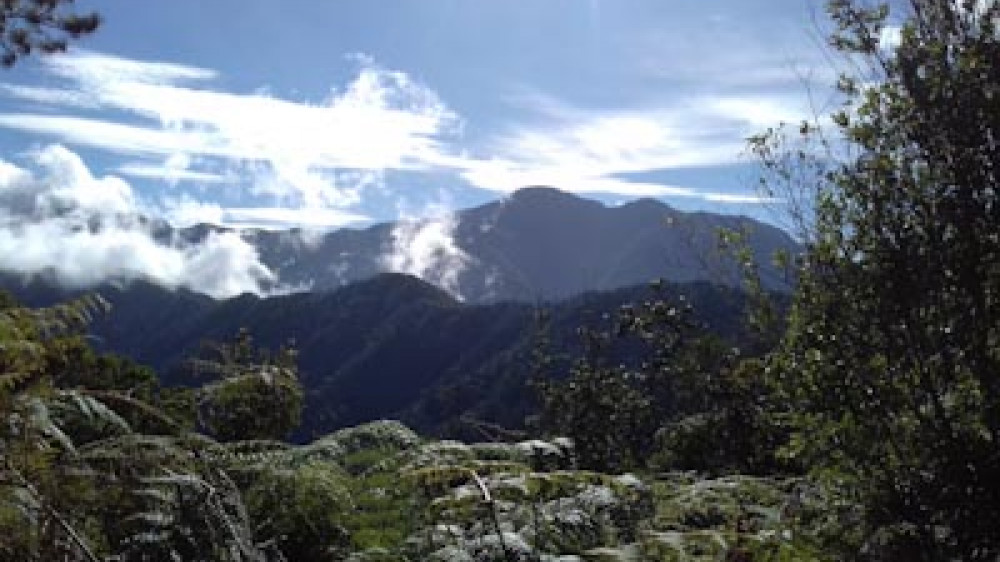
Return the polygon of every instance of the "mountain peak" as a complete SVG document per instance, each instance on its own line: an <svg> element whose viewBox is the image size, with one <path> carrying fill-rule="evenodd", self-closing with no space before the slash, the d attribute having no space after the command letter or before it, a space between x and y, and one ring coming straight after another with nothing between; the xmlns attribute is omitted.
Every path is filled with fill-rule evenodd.
<svg viewBox="0 0 1000 562"><path fill-rule="evenodd" d="M547 186L528 186L517 190L512 193L508 199L511 201L537 203L544 202L551 202L588 201L572 193Z"/></svg>
<svg viewBox="0 0 1000 562"><path fill-rule="evenodd" d="M630 201L629 201L619 206L618 208L648 208L662 210L671 210L674 208L660 200L649 197L644 197Z"/></svg>
<svg viewBox="0 0 1000 562"><path fill-rule="evenodd" d="M360 280L337 289L345 295L351 293L359 293L379 295L381 299L397 300L403 302L414 302L423 301L432 302L444 305L457 305L459 301L442 289L417 277L402 273L383 272L367 279Z"/></svg>
<svg viewBox="0 0 1000 562"><path fill-rule="evenodd" d="M537 185L533 185L520 188L514 191L511 196L513 198L536 197L541 196L572 196L568 193L551 186Z"/></svg>
<svg viewBox="0 0 1000 562"><path fill-rule="evenodd" d="M506 207L511 207L517 209L527 209L547 211L559 210L566 211L574 209L587 210L595 212L605 208L603 204L595 200L583 198L573 193L546 186L531 186L519 189L511 194L502 204Z"/></svg>

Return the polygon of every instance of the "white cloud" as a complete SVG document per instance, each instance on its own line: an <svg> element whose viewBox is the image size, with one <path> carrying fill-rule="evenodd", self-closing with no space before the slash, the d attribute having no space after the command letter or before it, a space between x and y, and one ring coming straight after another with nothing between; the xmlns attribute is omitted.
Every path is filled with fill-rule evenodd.
<svg viewBox="0 0 1000 562"><path fill-rule="evenodd" d="M771 204L780 202L777 198L759 195L747 194L710 193L704 196L706 200L719 203L738 204Z"/></svg>
<svg viewBox="0 0 1000 562"><path fill-rule="evenodd" d="M887 25L881 29L879 40L879 48L888 51L892 51L899 47L902 42L902 31L901 27L893 25Z"/></svg>
<svg viewBox="0 0 1000 562"><path fill-rule="evenodd" d="M211 70L185 65L163 62L136 61L87 51L75 50L71 56L55 57L45 62L55 74L96 84L117 82L124 77L130 82L140 84L156 84L167 85L181 82L210 80L216 77L217 73Z"/></svg>
<svg viewBox="0 0 1000 562"><path fill-rule="evenodd" d="M806 119L814 118L803 105L805 100L796 96L754 95L752 96L707 96L696 102L689 125L696 126L694 119L704 119L705 128L722 127L737 133L745 133L736 138L742 144L746 134L759 132L764 128L783 123L798 123ZM729 159L735 158L730 154Z"/></svg>
<svg viewBox="0 0 1000 562"><path fill-rule="evenodd" d="M37 213L45 218L50 218L69 215L79 219L86 218L93 215L118 216L134 214L138 205L129 185L117 177L94 178L79 157L60 146L52 146L34 153L34 160L46 173L41 179L44 186L43 190L32 193ZM25 184L11 186L23 189Z"/></svg>
<svg viewBox="0 0 1000 562"><path fill-rule="evenodd" d="M171 224L182 228L200 224L226 225L224 218L225 211L222 206L216 203L198 200L185 193L179 196L166 199L160 203L159 208L164 218Z"/></svg>
<svg viewBox="0 0 1000 562"><path fill-rule="evenodd" d="M215 184L232 183L236 179L228 175L179 169L164 165L154 165L143 163L133 162L116 166L115 171L120 174L132 177L163 180L169 184L173 185L179 182L192 182L200 184Z"/></svg>
<svg viewBox="0 0 1000 562"><path fill-rule="evenodd" d="M527 185L550 185L576 192L594 192L633 196L667 196L692 198L718 202L760 203L766 200L749 194L720 193L670 185L624 179L627 175L698 166L713 166L737 163L745 149L745 138L767 126L800 121L809 115L789 98L766 96L709 96L677 101L673 105L642 110L585 110L569 106L549 97L538 94L521 99L535 101L536 111L546 116L544 124L519 127L495 141L491 149L495 158L456 163L465 179L476 186L502 192L510 192Z"/></svg>
<svg viewBox="0 0 1000 562"><path fill-rule="evenodd" d="M150 164L139 162L131 162L120 165L115 168L116 172L129 176L136 177L162 180L173 186L182 181L203 184L235 183L237 179L234 174L228 172L224 174L205 171L196 171L191 169L195 161L190 155L184 152L179 152L170 155L160 164Z"/></svg>
<svg viewBox="0 0 1000 562"><path fill-rule="evenodd" d="M389 271L409 274L420 278L445 290L457 299L462 300L459 282L461 276L473 259L456 243L454 232L457 225L457 216L453 213L442 213L437 218L427 219L405 219L397 223L391 234L392 246L382 257L383 266Z"/></svg>
<svg viewBox="0 0 1000 562"><path fill-rule="evenodd" d="M131 115L118 121L69 115L0 113L0 126L56 137L66 142L139 158L117 166L116 171L125 176L204 185L242 183L254 195L270 198L282 209L298 209L303 217L322 215L323 210L350 209L363 201L367 189L381 182L383 172L395 170L455 174L476 187L506 193L528 185L545 184L580 193L609 193L632 196L683 196L712 201L728 195L623 178L628 175L673 168L733 163L744 148L742 138L780 119L799 119L788 97L733 97L707 96L677 100L640 110L586 110L531 91L523 96L543 118L494 137L473 154L457 147L462 122L433 91L402 73L384 69L359 56L360 72L351 83L317 103L296 102L257 92L242 94L212 90L215 71L186 65L128 60L96 53L78 52L46 60L50 71L70 83L63 90L6 85L7 95L68 109L97 106ZM170 160L184 154L183 166Z"/></svg>
<svg viewBox="0 0 1000 562"><path fill-rule="evenodd" d="M15 129L43 135L54 136L67 143L103 149L120 154L146 156L163 156L183 151L188 147L200 146L205 143L201 133L164 130L105 121L91 118L11 113L0 114L0 127ZM229 154L216 148L210 155L219 156L229 156Z"/></svg>
<svg viewBox="0 0 1000 562"><path fill-rule="evenodd" d="M223 224L243 228L257 228L275 230L284 230L298 227L315 230L330 230L353 224L371 221L366 215L333 209L305 209L274 207L255 207L249 208L230 207L223 210L222 219Z"/></svg>
<svg viewBox="0 0 1000 562"><path fill-rule="evenodd" d="M463 178L478 187L501 193L510 193L526 186L551 186L577 193L607 193L638 197L660 197L665 196L700 197L700 193L694 189L621 179L604 175L592 168L585 169L556 165L545 167L521 161L497 159L477 162L468 162L466 169L462 172Z"/></svg>
<svg viewBox="0 0 1000 562"><path fill-rule="evenodd" d="M215 203L200 201L189 196L184 195L163 201L160 206L163 214L171 224L182 227L203 224L219 225L237 229L248 228L271 230L284 230L299 228L315 231L326 231L358 223L370 222L370 218L362 214L335 209L310 209L279 207L223 207Z"/></svg>
<svg viewBox="0 0 1000 562"><path fill-rule="evenodd" d="M316 103L295 102L258 92L239 94L210 88L217 75L213 70L178 64L130 60L103 54L79 51L45 60L48 71L68 83L59 89L4 84L6 95L59 109L64 113L0 113L0 126L57 138L62 142L99 149L132 159L115 167L116 173L135 178L162 180L169 184L238 184L252 195L270 198L272 216L252 218L267 220L280 210L285 218L299 217L322 227L355 221L359 215L340 211L360 204L363 190L378 182L384 170L423 170L437 168L449 157L443 140L459 128L458 119L432 91L403 74L381 68L359 56L360 72L347 86ZM88 118L74 113L84 107L115 111ZM248 218L249 209L227 213L230 218Z"/></svg>
<svg viewBox="0 0 1000 562"><path fill-rule="evenodd" d="M38 174L0 160L0 269L28 275L46 275L69 287L87 287L107 281L149 280L168 287L187 287L218 297L226 297L245 292L263 292L276 281L271 271L261 263L255 248L234 232L212 233L196 244L161 243L154 238L141 218L144 207L126 182L114 176L94 177L76 154L58 145L39 150L33 157Z"/></svg>
<svg viewBox="0 0 1000 562"><path fill-rule="evenodd" d="M29 100L41 104L90 109L97 109L97 103L86 93L72 90L53 88L6 84L0 84L0 91L7 93L9 96Z"/></svg>

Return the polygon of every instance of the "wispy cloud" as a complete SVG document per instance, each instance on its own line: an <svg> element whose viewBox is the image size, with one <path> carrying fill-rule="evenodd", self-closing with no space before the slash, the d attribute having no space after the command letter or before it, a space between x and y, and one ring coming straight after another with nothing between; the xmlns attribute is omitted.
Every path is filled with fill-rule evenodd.
<svg viewBox="0 0 1000 562"><path fill-rule="evenodd" d="M162 211L170 223L182 227L204 224L226 225L238 229L243 228L269 230L277 230L304 229L319 232L329 231L333 228L359 223L366 223L369 219L365 215L337 209L295 209L284 207L224 207L216 203L201 201L186 195L171 199L164 203Z"/></svg>
<svg viewBox="0 0 1000 562"><path fill-rule="evenodd" d="M129 118L121 120L65 115L10 113L0 115L0 126L53 136L64 142L93 147L125 155L158 158L182 152L206 158L260 163L271 168L272 176L290 176L281 186L281 196L307 207L334 206L340 198L323 194L338 189L337 184L318 189L305 179L312 178L322 182L323 171L346 169L364 170L423 169L434 165L443 149L440 140L457 126L457 117L428 89L410 79L406 74L386 70L365 59L359 59L360 73L346 88L314 103L285 100L259 92L244 94L219 91L211 88L216 72L207 69L167 63L129 60L96 53L76 53L47 62L49 71L69 82L65 90L6 85L6 94L22 99L69 109L83 107L123 111ZM146 177L154 175L151 165L131 164L120 171ZM202 181L199 170L174 175L180 181Z"/></svg>
<svg viewBox="0 0 1000 562"><path fill-rule="evenodd" d="M237 180L232 173L219 173L207 171L196 171L191 169L193 163L191 157L185 153L177 153L169 156L161 163L156 164L144 162L127 162L115 167L115 172L127 176L140 178L161 180L173 186L181 182L194 182L200 184L216 184L235 183Z"/></svg>
<svg viewBox="0 0 1000 562"><path fill-rule="evenodd" d="M228 207L222 210L222 222L242 228L251 228L281 230L296 228L310 229L323 231L331 229L331 225L342 226L359 223L363 223L369 220L367 216L335 209L291 209L283 207Z"/></svg>
<svg viewBox="0 0 1000 562"><path fill-rule="evenodd" d="M202 184L244 183L252 194L270 197L284 207L298 210L349 209L364 200L363 191L386 171L399 170L456 176L475 187L505 193L528 185L545 184L576 192L645 196L683 196L712 201L723 195L682 187L621 179L623 175L665 169L730 163L742 152L742 138L775 120L799 118L779 96L675 98L668 104L635 110L587 110L541 94L526 97L529 113L541 118L490 136L475 149L463 146L462 120L430 89L401 72L387 70L360 56L355 80L316 103L283 99L259 92L231 93L212 88L218 73L208 69L169 63L129 60L96 53L80 52L47 62L49 71L69 83L61 89L6 85L3 90L10 96L62 109L64 114L0 113L0 126L50 136L71 144L100 149L131 158L115 170L130 177ZM123 111L125 120L82 115L83 108ZM192 157L184 166L170 165L169 160L180 154Z"/></svg>
<svg viewBox="0 0 1000 562"><path fill-rule="evenodd" d="M773 96L703 96L676 100L670 105L639 110L590 110L574 107L547 96L536 94L525 98L537 113L545 117L542 123L516 127L494 141L491 147L493 158L467 162L462 174L471 184L498 191L512 191L527 185L552 185L578 192L609 193L632 196L665 196L694 198L710 201L757 203L765 201L755 196L711 191L624 179L625 175L691 167L727 165L739 162L745 147L745 138L765 127L783 122L798 122L809 115L789 99Z"/></svg>
<svg viewBox="0 0 1000 562"><path fill-rule="evenodd" d="M49 73L66 81L63 88L4 85L6 95L51 108L45 113L0 113L0 126L52 137L66 143L103 150L127 158L113 169L121 176L162 181L176 188L154 209L179 226L205 222L231 226L275 229L295 227L323 230L369 220L364 214L348 210L362 201L361 191L377 183L385 169L421 170L434 166L443 159L442 139L458 127L458 121L432 91L412 81L406 74L384 70L367 59L358 59L359 73L349 85L314 103L285 100L259 92L232 93L213 88L216 71L179 64L130 60L96 53L80 52L45 60ZM244 194L272 204L221 207L211 193L197 192L177 183L204 187L229 184L244 190ZM96 116L80 114L84 111L105 110ZM53 107L62 114L50 114Z"/></svg>

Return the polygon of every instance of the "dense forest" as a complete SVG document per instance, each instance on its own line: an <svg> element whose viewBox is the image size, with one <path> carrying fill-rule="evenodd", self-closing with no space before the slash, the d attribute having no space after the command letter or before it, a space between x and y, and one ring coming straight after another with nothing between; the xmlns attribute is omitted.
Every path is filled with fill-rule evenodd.
<svg viewBox="0 0 1000 562"><path fill-rule="evenodd" d="M790 303L776 302L760 281L760 267L738 231L719 234L745 273L741 331L726 335L709 329L692 303L673 292L651 293L597 323L580 326L579 343L569 360L555 348L545 314L539 314L526 378L538 406L520 430L480 422L480 443L432 439L391 420L344 428L299 445L287 441L301 422L305 395L296 345L259 347L251 332L236 330L183 362L201 376L197 385L169 386L147 367L92 349L86 327L108 304L96 294L45 309L29 307L4 297L0 310L0 559L13 561L196 560L499 560L996 560L1000 555L1000 211L1000 58L1000 1L908 0L895 11L853 0L831 0L826 9L834 27L829 43L850 67L837 84L841 106L832 115L767 131L749 141L763 168L762 189L803 204L792 211L803 252L776 258L797 280ZM58 52L69 38L94 30L99 19L56 16L64 1L0 5L25 11L0 20L7 65L37 49ZM888 46L882 38L898 24L898 42Z"/></svg>
<svg viewBox="0 0 1000 562"><path fill-rule="evenodd" d="M300 442L351 425L384 418L396 419L423 434L454 438L467 436L476 429L462 420L472 417L520 430L534 403L530 385L539 337L548 340L549 378L565 378L585 344L577 333L582 326L607 329L619 307L645 300L684 298L694 310L694 320L707 330L736 344L749 339L740 319L745 296L740 290L706 282L633 287L586 293L564 301L536 304L505 302L481 305L462 303L440 289L414 277L398 274L385 274L329 292L317 291L264 298L249 294L221 301L195 293L169 290L139 281L124 287L103 286L93 289L108 302L113 313L96 316L87 328L95 349L125 356L155 369L164 385L199 386L206 379L190 367L189 358L199 353L205 341L227 340L241 329L249 330L258 346L273 348L295 341L299 377L305 390L303 419L293 438ZM88 294L61 290L41 281L25 285L12 278L10 285L18 301L33 306L46 306ZM627 345L609 351L624 361L634 354ZM774 294L776 300L787 305L787 295ZM143 329L154 318L157 331Z"/></svg>

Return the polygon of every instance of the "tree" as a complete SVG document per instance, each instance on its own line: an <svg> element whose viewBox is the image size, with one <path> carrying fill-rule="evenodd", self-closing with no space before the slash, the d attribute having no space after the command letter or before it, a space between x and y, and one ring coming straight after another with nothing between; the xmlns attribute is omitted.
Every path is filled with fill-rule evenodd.
<svg viewBox="0 0 1000 562"><path fill-rule="evenodd" d="M66 403L67 396L59 394L46 370L50 341L55 337L83 325L96 310L104 307L104 301L90 298L48 309L30 310L18 306L4 293L0 310L0 537L0 558L15 560L69 559L97 560L87 539L78 531L82 517L70 517L70 506L93 492L91 487L68 475L60 458L61 454L74 448L72 442L59 426L58 415L51 406ZM74 396L80 404L92 405L85 398Z"/></svg>
<svg viewBox="0 0 1000 562"><path fill-rule="evenodd" d="M682 296L674 300L654 298L620 308L610 329L580 328L586 353L574 362L567 379L553 381L550 362L543 348L536 358L541 376L534 383L541 402L536 424L545 431L574 439L576 458L582 467L604 471L620 471L648 467L710 471L737 471L762 472L778 468L772 460L778 435L765 419L759 362L728 341L708 333L695 317L695 311Z"/></svg>
<svg viewBox="0 0 1000 562"><path fill-rule="evenodd" d="M3 0L0 5L0 64L7 67L14 65L18 60L35 52L46 54L66 51L69 39L77 39L95 31L102 21L97 13L81 14L74 13L70 8L75 0Z"/></svg>
<svg viewBox="0 0 1000 562"><path fill-rule="evenodd" d="M303 401L303 391L297 375L296 351L292 345L282 347L273 358L264 350L254 348L250 333L242 329L232 343L209 344L205 347L216 357L192 360L194 369L217 375L219 379L198 389L198 416L200 424L213 436L223 441L254 439L283 439L300 424Z"/></svg>
<svg viewBox="0 0 1000 562"><path fill-rule="evenodd" d="M1000 454L1000 236L1000 2L993 0L908 0L901 15L854 0L832 0L827 7L836 27L830 43L853 63L869 65L870 76L843 76L838 86L847 103L832 117L842 137L819 142L848 156L838 163L800 150L791 160L774 143L778 135L759 137L754 148L777 179L793 177L787 163L815 163L813 222L786 337L767 367L784 398L783 410L798 432L787 449L846 490L863 509L862 533L846 538L846 546L875 558L907 560L995 559L1000 553ZM901 24L900 43L892 47L880 41L892 16ZM817 139L821 132L806 123L799 130L803 138Z"/></svg>
<svg viewBox="0 0 1000 562"><path fill-rule="evenodd" d="M327 501L340 498L338 473L300 470L289 475L269 465L283 444L260 442L222 444L193 431L189 425L173 418L174 397L165 397L152 372L125 360L92 352L82 331L91 316L108 305L96 296L45 309L26 309L0 293L0 559L21 561L190 560L248 561L283 560L302 552L320 552L335 560L335 547L347 539ZM224 412L245 412L248 399L264 422L249 422L244 432L256 437L286 420L290 411L273 385L251 386L228 400L215 400L219 385L198 392L201 399L209 399L225 421L235 425L246 418L225 416ZM259 353L245 335L229 347L225 357L240 361L225 371L239 375L221 386L267 378L271 383L295 371L290 351L272 360ZM289 490L297 491L296 504L276 513L273 506ZM254 504L243 501L249 487ZM303 502L308 493L315 502Z"/></svg>

